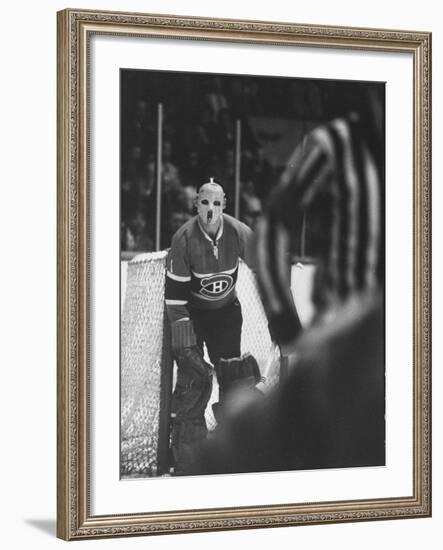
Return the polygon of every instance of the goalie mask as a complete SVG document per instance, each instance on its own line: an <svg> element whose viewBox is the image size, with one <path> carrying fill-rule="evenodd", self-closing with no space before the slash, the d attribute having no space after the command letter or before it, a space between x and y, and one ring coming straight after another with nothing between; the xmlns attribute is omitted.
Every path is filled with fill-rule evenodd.
<svg viewBox="0 0 443 550"><path fill-rule="evenodd" d="M206 226L211 226L216 227L220 220L226 204L225 195L221 186L215 182L211 177L210 182L203 184L199 191L197 199L197 211L201 222Z"/></svg>

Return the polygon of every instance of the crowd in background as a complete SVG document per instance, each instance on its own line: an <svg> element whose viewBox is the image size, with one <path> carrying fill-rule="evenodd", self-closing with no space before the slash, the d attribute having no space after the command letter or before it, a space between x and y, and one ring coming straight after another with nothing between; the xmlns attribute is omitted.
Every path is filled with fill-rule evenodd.
<svg viewBox="0 0 443 550"><path fill-rule="evenodd" d="M256 220L262 211L269 193L278 180L283 167L268 159L263 144L252 131L249 122L251 117L283 118L300 124L304 121L321 122L341 113L344 98L347 106L352 99L352 86L331 81L319 85L318 81L282 78L234 76L124 70L121 77L121 251L149 252L155 249L155 242L157 199L157 130L158 103L163 105L161 192L161 229L160 249L168 248L173 233L194 214L194 199L198 186L212 177L224 187L227 197L226 213L234 215L236 121L241 120L240 190L239 218L253 228Z"/></svg>

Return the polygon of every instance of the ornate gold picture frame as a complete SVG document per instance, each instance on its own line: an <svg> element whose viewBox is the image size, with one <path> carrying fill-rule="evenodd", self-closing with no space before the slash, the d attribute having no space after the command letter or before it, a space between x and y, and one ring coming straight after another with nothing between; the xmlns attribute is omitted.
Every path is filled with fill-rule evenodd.
<svg viewBox="0 0 443 550"><path fill-rule="evenodd" d="M145 535L390 519L427 517L431 515L431 106L431 34L426 32L333 27L270 22L224 20L189 17L67 9L58 13L58 163L57 168L58 218L58 501L57 521L59 537L66 540L137 535ZM96 148L91 98L98 74L92 45L95 37L132 41L136 44L173 42L199 44L204 48L237 46L268 49L290 55L292 51L311 50L326 57L329 52L346 52L356 56L376 54L379 60L398 55L408 63L411 76L410 89L411 136L407 162L411 165L411 183L401 182L408 190L406 199L411 232L403 235L405 247L408 251L411 292L402 299L410 305L411 316L410 345L406 345L410 366L404 372L410 393L400 397L411 415L407 428L411 454L407 474L410 490L389 495L310 499L300 498L294 489L294 496L282 501L263 492L259 500L253 496L246 504L231 503L208 506L182 504L176 508L156 501L160 483L175 484L179 479L134 481L119 480L119 471L114 471L116 484L144 483L141 490L152 495L150 509L115 508L108 512L95 509L95 477L100 464L91 458L91 442L97 438L95 391L107 392L107 388L98 388L93 370L94 332L98 330L91 273L92 259L97 252L94 237L97 204L92 185L96 168L91 159L91 151ZM108 300L120 300L118 293ZM387 217L397 215L387 210ZM394 152L388 148L387 157Z"/></svg>

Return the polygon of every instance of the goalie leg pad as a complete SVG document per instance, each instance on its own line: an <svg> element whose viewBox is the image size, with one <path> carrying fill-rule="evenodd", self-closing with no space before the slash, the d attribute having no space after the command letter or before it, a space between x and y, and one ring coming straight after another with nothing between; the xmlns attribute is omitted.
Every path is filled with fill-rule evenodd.
<svg viewBox="0 0 443 550"><path fill-rule="evenodd" d="M212 378L213 371L212 366L203 359L202 353L198 347L194 345L194 347L182 349L175 355L179 371L189 376L194 382L194 384L200 387L206 387L208 378Z"/></svg>
<svg viewBox="0 0 443 550"><path fill-rule="evenodd" d="M186 472L192 462L193 450L194 445L204 439L208 433L205 418L205 411L212 392L212 367L204 361L199 349L195 347L181 350L177 357L178 372L176 385L173 393L171 410L174 416L172 420L171 446L175 475Z"/></svg>
<svg viewBox="0 0 443 550"><path fill-rule="evenodd" d="M212 391L212 377L210 376L196 378L193 374L179 368L177 376L177 380L172 399L172 411L177 417L190 418L195 419L204 417L205 410Z"/></svg>
<svg viewBox="0 0 443 550"><path fill-rule="evenodd" d="M204 439L207 434L207 428L204 418L194 419L175 417L172 422L171 445L172 455L175 475L181 475L188 471L193 462L194 452L195 445Z"/></svg>

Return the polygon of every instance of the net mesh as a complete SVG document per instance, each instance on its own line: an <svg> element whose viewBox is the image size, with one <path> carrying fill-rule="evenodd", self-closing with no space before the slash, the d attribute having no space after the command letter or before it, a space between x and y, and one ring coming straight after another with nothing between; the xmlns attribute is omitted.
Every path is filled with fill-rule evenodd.
<svg viewBox="0 0 443 550"><path fill-rule="evenodd" d="M161 375L163 344L164 300L164 271L166 251L154 254L142 255L129 262L127 267L126 290L121 322L121 475L136 474L156 474L157 466Z"/></svg>
<svg viewBox="0 0 443 550"><path fill-rule="evenodd" d="M156 253L142 254L127 264L125 288L121 290L124 295L121 325L121 476L128 477L156 475L158 470L159 438L159 429L161 418L161 397L162 369L165 343L164 336L164 296L166 251ZM237 293L242 306L243 319L242 340L242 353L249 352L256 358L262 374L265 378L262 387L265 391L278 383L278 353L270 337L266 318L253 274L241 260L237 284ZM218 400L218 386L214 383L213 391L206 413L208 428L213 429L216 423L212 413L212 403Z"/></svg>

